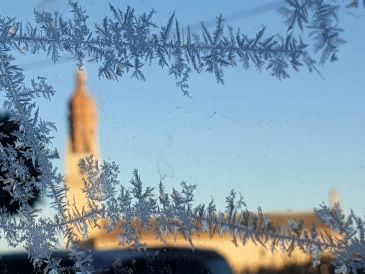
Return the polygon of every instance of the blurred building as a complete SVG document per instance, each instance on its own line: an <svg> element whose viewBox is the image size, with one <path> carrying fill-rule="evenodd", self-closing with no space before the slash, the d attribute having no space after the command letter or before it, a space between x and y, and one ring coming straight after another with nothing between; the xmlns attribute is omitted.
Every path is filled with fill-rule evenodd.
<svg viewBox="0 0 365 274"><path fill-rule="evenodd" d="M94 100L88 94L86 82L86 73L78 71L76 75L76 85L74 94L70 102L69 109L69 129L70 134L67 148L66 167L66 181L69 188L69 192L68 197L70 204L74 204L80 209L87 206L86 197L82 191L83 185L82 176L79 170L79 160L92 154L97 160L100 156L98 142L98 124L96 104ZM286 252L278 250L274 253L271 252L270 248L266 248L249 241L244 245L240 244L236 247L232 242L231 235L226 235L222 237L215 235L211 239L208 233L202 233L193 237L194 248L213 250L224 256L227 261L235 273L329 273L329 269L328 265L323 265L315 269L311 267L311 260L309 256L304 254L300 250L295 250L289 258ZM320 222L314 213L302 212L294 212L290 213L285 213L267 214L274 225L287 226L289 219L304 220L304 227L308 228L313 224L322 229L326 229ZM114 249L120 247L120 231L117 230L107 234L104 230L93 230L88 244L97 250L110 249ZM190 248L190 245L182 235L178 236L175 240L171 234L170 236L165 237L167 247L183 247ZM146 243L150 247L161 247L163 244L157 239L155 233L141 233L143 243ZM332 190L331 197L333 203L338 202L338 193Z"/></svg>

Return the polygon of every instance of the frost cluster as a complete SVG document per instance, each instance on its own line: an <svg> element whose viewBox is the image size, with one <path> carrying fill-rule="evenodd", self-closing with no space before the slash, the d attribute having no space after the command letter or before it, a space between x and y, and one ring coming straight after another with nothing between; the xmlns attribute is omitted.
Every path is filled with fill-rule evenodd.
<svg viewBox="0 0 365 274"><path fill-rule="evenodd" d="M15 145L0 146L0 167L5 175L0 178L12 201L19 205L18 218L12 218L6 207L0 208L0 234L13 247L22 246L26 249L35 267L46 265L46 271L56 273L60 261L51 254L59 244L56 235L61 232L67 240L71 256L75 259L75 268L84 273L92 272L91 252L80 243L88 237L88 228L98 225L97 220L106 219L106 230L120 229L120 244L142 249L146 247L139 236L142 231L154 231L163 243L165 234L182 235L194 247L193 234L206 231L211 235L229 233L235 245L244 244L249 240L274 250L279 247L291 254L297 247L312 255L316 265L323 252L330 252L338 274L365 268L365 236L364 219L352 214L346 217L338 206L332 209L323 205L315 211L321 219L335 234L320 231L313 225L310 230L303 229L303 222L291 220L286 228L275 227L260 209L256 212L249 211L242 198L233 190L227 197L225 212L218 211L213 201L207 205L193 206L195 186L182 182L180 190L173 189L169 194L161 182L156 194L154 188L143 186L139 173L135 170L129 186L118 181L118 164L105 162L100 163L89 157L80 162L80 168L84 176L84 191L89 200L88 208L80 209L68 204L66 197L67 190L62 174L54 167L53 160L60 158L57 151L52 146L52 139L57 126L39 117L38 101L41 97L50 100L55 91L42 75L26 86L23 70L15 64L14 53L31 54L46 54L56 63L62 54L67 53L73 56L78 67L82 68L85 61L99 63L99 75L112 80L127 75L144 81L143 66L148 65L158 65L176 78L176 85L188 96L188 81L191 73L205 71L213 74L219 84L224 82L224 67L239 67L266 70L279 79L288 78L290 69L298 71L303 65L310 70L317 70L316 64L337 60L338 48L343 42L337 18L338 10L344 8L341 1L319 0L284 0L280 12L289 28L284 35L266 35L264 27L253 37L249 37L240 31L225 27L223 18L218 16L215 31L209 31L202 23L200 35L181 27L173 14L164 26L158 27L153 21L153 11L137 16L131 7L124 11L110 5L111 15L94 24L93 30L89 27L87 14L76 2L70 1L72 17L66 19L57 13L35 12L35 23L18 21L14 18L0 16L0 90L3 94L3 107L20 127L11 133L18 139ZM33 194L32 187L36 187L41 195L49 197L56 212L53 218L44 218L40 210L33 209L29 203ZM295 31L297 27L311 38L310 42L321 55L318 61L311 54L308 46ZM23 162L30 161L40 174L35 181ZM349 8L360 5L354 0L347 3ZM17 160L20 147L24 161Z"/></svg>

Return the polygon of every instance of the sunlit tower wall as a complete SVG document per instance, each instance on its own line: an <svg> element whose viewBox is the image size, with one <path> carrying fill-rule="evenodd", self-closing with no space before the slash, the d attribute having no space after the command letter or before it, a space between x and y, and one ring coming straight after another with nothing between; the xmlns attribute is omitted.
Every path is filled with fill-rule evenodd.
<svg viewBox="0 0 365 274"><path fill-rule="evenodd" d="M100 156L98 142L98 124L97 109L95 101L88 93L86 71L77 71L76 76L76 85L74 93L69 105L69 114L68 118L69 122L69 134L66 151L66 184L69 189L68 194L68 201L71 205L75 204L80 211L84 208L87 209L87 201L85 193L82 190L84 186L79 166L80 160L93 154L94 159L100 160Z"/></svg>

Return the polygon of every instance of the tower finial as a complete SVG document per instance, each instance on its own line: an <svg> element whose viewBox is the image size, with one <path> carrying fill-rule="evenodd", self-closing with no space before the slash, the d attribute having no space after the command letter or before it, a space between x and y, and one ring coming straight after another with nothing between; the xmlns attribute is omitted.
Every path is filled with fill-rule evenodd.
<svg viewBox="0 0 365 274"><path fill-rule="evenodd" d="M331 189L329 193L330 199L330 206L333 208L335 208L338 203L339 205L340 199L339 194L335 187L331 188Z"/></svg>
<svg viewBox="0 0 365 274"><path fill-rule="evenodd" d="M86 93L86 85L87 77L86 70L84 69L82 70L77 70L76 74L77 88L77 93L82 92L82 93Z"/></svg>

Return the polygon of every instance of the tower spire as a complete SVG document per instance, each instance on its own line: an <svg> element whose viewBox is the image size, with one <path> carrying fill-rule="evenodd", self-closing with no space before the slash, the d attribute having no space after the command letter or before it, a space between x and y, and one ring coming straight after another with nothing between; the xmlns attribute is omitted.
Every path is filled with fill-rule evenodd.
<svg viewBox="0 0 365 274"><path fill-rule="evenodd" d="M83 176L80 171L80 160L91 155L97 160L100 160L100 157L97 134L97 109L95 101L88 93L86 72L78 70L75 75L75 87L74 92L69 104L69 138L66 155L66 182L68 189L68 200L71 205L75 205L80 210L88 207L88 201L86 196L82 190L84 186L83 180ZM97 231L91 230L92 234Z"/></svg>
<svg viewBox="0 0 365 274"><path fill-rule="evenodd" d="M96 105L95 101L91 98L87 91L86 76L86 72L80 70L76 72L76 86L75 90L74 95L71 100L70 107L70 128L72 147L73 152L82 153L90 153L95 151L97 142L96 137L97 122Z"/></svg>

